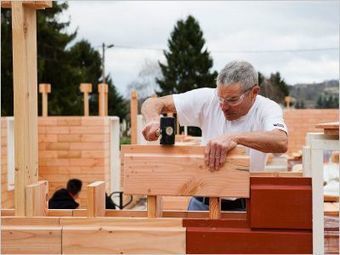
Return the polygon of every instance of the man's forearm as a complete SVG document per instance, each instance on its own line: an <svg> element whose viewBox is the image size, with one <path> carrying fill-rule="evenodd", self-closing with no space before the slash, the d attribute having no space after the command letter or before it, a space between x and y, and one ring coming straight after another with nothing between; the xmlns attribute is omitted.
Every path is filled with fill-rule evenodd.
<svg viewBox="0 0 340 255"><path fill-rule="evenodd" d="M155 98L148 98L143 104L141 110L142 115L143 115L146 122L147 123L153 121L159 121L160 116L163 107L161 102Z"/></svg>
<svg viewBox="0 0 340 255"><path fill-rule="evenodd" d="M288 146L288 139L287 134L283 131L277 129L272 131L260 132L252 132L246 133L236 134L234 138L237 144L239 144L267 153L286 153Z"/></svg>

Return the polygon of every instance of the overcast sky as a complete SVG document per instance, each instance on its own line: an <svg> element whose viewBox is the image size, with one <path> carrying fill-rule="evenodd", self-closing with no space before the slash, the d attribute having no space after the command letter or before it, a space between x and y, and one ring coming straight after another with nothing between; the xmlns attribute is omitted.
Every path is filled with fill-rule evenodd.
<svg viewBox="0 0 340 255"><path fill-rule="evenodd" d="M70 18L71 22L71 31L78 28L77 40L86 39L94 46L99 46L104 42L108 44L113 43L116 47L106 50L106 71L111 74L115 85L122 94L126 95L126 86L136 79L146 60L150 62L165 61L162 50L167 48L167 41L178 19L185 19L188 15L192 15L199 21L208 48L214 61L213 70L220 71L226 63L234 59L244 59L252 63L257 70L268 76L272 72L279 71L287 83L292 84L303 82L307 83L339 78L339 1L240 1L236 2L226 1L94 1L69 1L69 8L61 19ZM316 49L310 52L302 50ZM320 50L325 48L333 48L328 50Z"/></svg>

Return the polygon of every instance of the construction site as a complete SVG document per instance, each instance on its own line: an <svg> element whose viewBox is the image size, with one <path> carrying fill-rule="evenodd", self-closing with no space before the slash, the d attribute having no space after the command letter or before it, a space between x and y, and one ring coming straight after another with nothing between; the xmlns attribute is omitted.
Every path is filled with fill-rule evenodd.
<svg viewBox="0 0 340 255"><path fill-rule="evenodd" d="M201 138L188 135L186 130L181 133L177 123L161 124L161 138L151 142L143 138L143 129L146 123L139 109L137 92L132 89L130 100L131 144L120 145L120 117L108 115L108 84L98 84L98 91L93 91L91 83L79 83L79 90L83 96L83 116L48 116L48 96L53 94L53 84L37 82L37 35L36 12L52 7L52 1L1 1L1 8L11 8L12 12L14 113L13 117L1 117L1 254L317 254L339 254L339 109L295 109L290 107L290 98L287 96L283 116L289 131L287 152L282 154L268 153L264 171L250 171L250 158L245 147L240 144L227 153L226 161L219 171L209 171L204 160L205 146L201 144ZM76 209L49 209L48 202L55 191L62 187L73 177L82 180L83 188L76 201L81 205ZM245 211L222 211L221 198L241 198L246 200ZM208 210L204 211L187 210L192 196L209 197ZM89 96L92 92L98 94L98 116L89 116ZM106 209L106 193L116 205L116 209ZM38 116L38 90L41 95L42 116ZM167 136L175 140L159 142ZM168 135L169 126L176 132ZM167 118L177 114L168 111Z"/></svg>

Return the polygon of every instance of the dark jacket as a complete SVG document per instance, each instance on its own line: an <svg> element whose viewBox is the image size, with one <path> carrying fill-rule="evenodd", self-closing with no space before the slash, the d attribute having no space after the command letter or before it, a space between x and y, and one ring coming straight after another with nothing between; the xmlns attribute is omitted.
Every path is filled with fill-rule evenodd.
<svg viewBox="0 0 340 255"><path fill-rule="evenodd" d="M64 189L60 189L55 192L49 201L49 209L74 209L78 208L79 205L73 198L66 189L62 188Z"/></svg>

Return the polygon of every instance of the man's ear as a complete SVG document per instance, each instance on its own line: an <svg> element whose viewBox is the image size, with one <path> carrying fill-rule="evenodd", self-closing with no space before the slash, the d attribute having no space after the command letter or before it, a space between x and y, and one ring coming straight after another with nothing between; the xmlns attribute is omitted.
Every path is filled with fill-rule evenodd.
<svg viewBox="0 0 340 255"><path fill-rule="evenodd" d="M259 85L255 85L252 91L253 94L255 95L259 94L260 90L260 89Z"/></svg>

